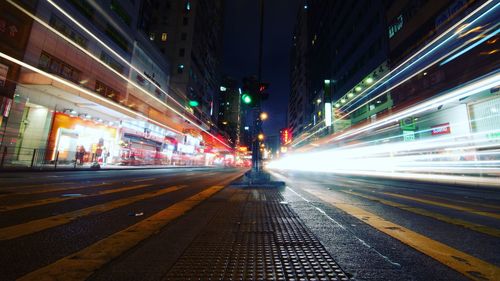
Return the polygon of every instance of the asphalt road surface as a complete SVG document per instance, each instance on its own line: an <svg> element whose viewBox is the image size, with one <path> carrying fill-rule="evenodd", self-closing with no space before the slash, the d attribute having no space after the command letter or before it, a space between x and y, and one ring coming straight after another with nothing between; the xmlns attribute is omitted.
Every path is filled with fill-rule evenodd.
<svg viewBox="0 0 500 281"><path fill-rule="evenodd" d="M319 173L287 172L274 172L275 178L287 182L286 198L306 224L318 237L345 271L360 280L500 280L500 189L496 188L454 186L416 182L328 175Z"/></svg>
<svg viewBox="0 0 500 281"><path fill-rule="evenodd" d="M239 169L192 168L164 169L114 170L62 172L14 172L0 174L0 280L168 280L168 272L188 250L190 245L219 240L213 221L232 228L224 232L228 235L240 228L245 212L256 211L246 215L250 222L249 227L265 228L264 232L245 232L245 235L272 235L274 227L287 226L282 222L271 225L277 218L271 216L288 216L290 235L314 235L328 254L352 280L499 280L500 250L500 190L496 188L454 186L376 179L343 177L310 173L272 173L274 179L286 182L286 187L276 191L280 196L275 195L269 190L227 186L245 172ZM262 213L261 207L250 209L258 201L277 213ZM261 278L255 280L324 280L314 279L286 278L281 279ZM259 223L258 215L268 220ZM224 224L220 222L231 219L236 221ZM273 199L281 202L265 205ZM278 261L286 257L275 254ZM309 230L300 230L301 224ZM300 243L292 247L303 247ZM241 218L232 213L240 213ZM296 262L309 262L301 259Z"/></svg>
<svg viewBox="0 0 500 281"><path fill-rule="evenodd" d="M226 185L241 175L245 171L234 169L150 169L136 170L59 172L51 173L10 173L0 175L0 280L77 280L84 279L102 266L157 232L163 227L219 191ZM194 220L192 225L176 231L169 242L172 250L195 233L197 224L205 218L200 214L198 220ZM74 268L73 272L80 272L75 276L67 276L61 279L57 274L69 268ZM81 260L74 254L81 255Z"/></svg>

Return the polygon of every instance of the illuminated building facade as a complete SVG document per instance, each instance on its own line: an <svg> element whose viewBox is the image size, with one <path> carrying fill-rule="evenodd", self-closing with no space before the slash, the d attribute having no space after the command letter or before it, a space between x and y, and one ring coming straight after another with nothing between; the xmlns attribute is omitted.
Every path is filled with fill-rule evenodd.
<svg viewBox="0 0 500 281"><path fill-rule="evenodd" d="M34 20L33 24L23 19L23 27L28 29L25 49L22 55L13 54L5 59L11 63L23 66L16 79L15 92L11 93L13 100L8 112L10 116L3 122L1 146L7 151L5 162L14 165L25 165L58 161L63 164L80 164L92 162L127 165L189 163L195 161L206 163L203 154L205 140L201 132L203 128L181 101L173 95L170 85L170 65L161 52L152 44L150 39L139 28L141 1L118 1L114 0L95 2L70 0L66 1L41 1L33 4L31 10L17 4L1 3L17 11L12 17L26 17ZM220 149L227 149L224 144L220 144Z"/></svg>

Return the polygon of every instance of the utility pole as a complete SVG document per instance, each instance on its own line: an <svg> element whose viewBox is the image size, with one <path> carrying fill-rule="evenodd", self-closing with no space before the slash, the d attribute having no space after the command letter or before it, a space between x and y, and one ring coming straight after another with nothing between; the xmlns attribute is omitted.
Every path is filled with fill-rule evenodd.
<svg viewBox="0 0 500 281"><path fill-rule="evenodd" d="M261 164L260 146L260 141L257 136L262 133L262 120L260 120L261 106L261 100L259 97L258 103L254 111L254 117L253 115L254 123L254 132L252 150L252 159L253 169L257 172L259 172ZM260 0L260 16L259 39L259 43L258 66L258 70L257 85L260 85L262 82L262 68L263 46L263 42L264 20L264 0Z"/></svg>

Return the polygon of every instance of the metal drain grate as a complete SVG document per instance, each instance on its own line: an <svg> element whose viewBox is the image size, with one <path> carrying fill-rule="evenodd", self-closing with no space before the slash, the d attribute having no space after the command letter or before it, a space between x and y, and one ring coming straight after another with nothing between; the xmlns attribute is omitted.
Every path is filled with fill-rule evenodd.
<svg viewBox="0 0 500 281"><path fill-rule="evenodd" d="M233 196L227 205L202 231L165 276L165 280L175 281L200 280L277 280L299 281L348 280L348 278L317 239L305 226L287 204L280 204L283 198L277 189L243 189Z"/></svg>

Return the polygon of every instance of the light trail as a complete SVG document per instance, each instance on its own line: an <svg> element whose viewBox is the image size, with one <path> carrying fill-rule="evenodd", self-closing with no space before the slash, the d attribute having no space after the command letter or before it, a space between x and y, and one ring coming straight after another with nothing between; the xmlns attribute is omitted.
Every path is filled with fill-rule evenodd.
<svg viewBox="0 0 500 281"><path fill-rule="evenodd" d="M133 86L140 91L147 95L185 120L195 127L203 131L212 137L218 142L230 149L232 148L227 144L202 127L197 124L186 116L141 87L133 81L109 66L93 54L74 42L42 20L11 0L7 0L9 3L61 38L65 41L84 53L102 66L103 66ZM51 0L46 0L52 5L88 34L93 38L136 72L141 73L138 69L121 56L115 51L87 29ZM119 105L122 109L126 108L130 112L134 112L134 114L140 116L145 119L177 133L182 134L183 133L155 120L135 112L123 106ZM146 76L142 76L148 81L169 98L171 99L183 108L182 104L181 104L174 99L166 92L155 84L151 79ZM118 104L112 103L115 107ZM105 101L109 103L109 101L105 99ZM41 74L46 72L41 71ZM79 90L82 90L78 87Z"/></svg>
<svg viewBox="0 0 500 281"><path fill-rule="evenodd" d="M439 35L426 45L420 49L385 75L374 84L364 90L357 96L341 107L342 108L352 103L348 108L356 103L356 98L366 97L365 93L370 90L370 88L377 86L373 91L389 82L406 70L439 48L453 38L460 32L465 29L471 27L472 24L490 13L500 6L500 4L497 4L485 12L480 11L494 1L491 0L486 2L475 10L468 14L455 24ZM447 38L436 46L424 54L419 56L422 52L429 48L449 33L453 33ZM462 23L479 13L478 17L466 25L462 25ZM403 69L394 74L399 69L409 62L411 63ZM429 66L419 70L414 73L419 73L431 66ZM357 108L351 111L351 112L359 109L359 105ZM458 30L454 33L453 32L454 28ZM411 61L417 57L416 61L411 62ZM360 106L365 105L372 100L371 100ZM388 77L387 81L383 80ZM380 97L378 96L374 98Z"/></svg>
<svg viewBox="0 0 500 281"><path fill-rule="evenodd" d="M340 107L339 110L349 109L361 100L361 98L365 98L369 96L382 86L391 81L417 63L438 49L456 36L459 38L476 31L479 31L481 27L473 27L472 25L495 10L500 6L498 3L484 12L481 11L494 1L488 1L473 11L435 38L429 43L420 49L380 79L374 84L365 89L358 95ZM339 117L340 120L347 117L355 111L366 105L400 85L406 82L417 75L441 61L450 57L454 57L450 61L458 56L452 56L460 52L460 50L466 46L467 42L442 56L438 59L422 67L401 81L393 85L381 93ZM300 137L292 143L293 148L327 128L328 127L324 126L302 138ZM479 40L480 43L475 43L465 49L462 54L484 42L498 33L498 29L492 34L485 37L486 39ZM420 54L451 32L450 36L427 52L421 55ZM476 15L479 15L469 23L462 24L467 20ZM483 35L488 31L496 29L497 25L482 33ZM466 29L470 29L461 34L459 34ZM338 123L339 120L335 120L333 124ZM410 61L410 65L403 66ZM401 70L398 70L402 67L405 67Z"/></svg>
<svg viewBox="0 0 500 281"><path fill-rule="evenodd" d="M60 77L44 71L10 56L0 52L0 57L1 57L12 62L44 76L51 79L61 83L77 91L82 92L110 105L112 107L119 108L140 118L147 120L167 129L172 130L182 135L182 133L159 122L143 115L124 106L116 103L99 95L94 92L82 87L80 87Z"/></svg>

